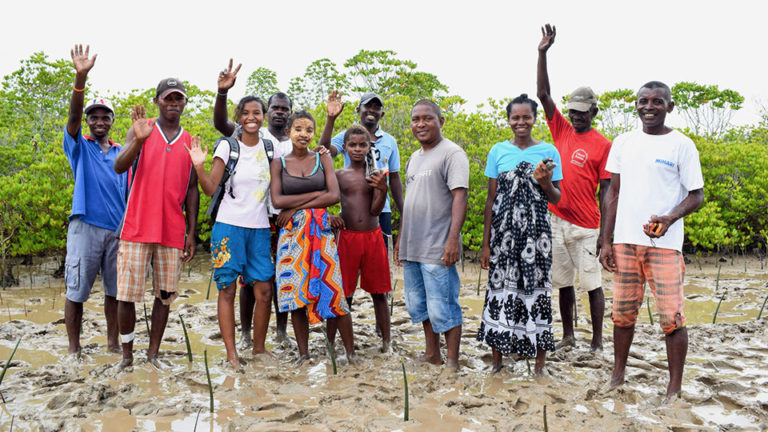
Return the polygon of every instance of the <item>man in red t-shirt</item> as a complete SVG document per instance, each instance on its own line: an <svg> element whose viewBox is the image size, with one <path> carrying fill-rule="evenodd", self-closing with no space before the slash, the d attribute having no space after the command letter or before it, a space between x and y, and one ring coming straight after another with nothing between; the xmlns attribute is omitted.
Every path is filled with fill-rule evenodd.
<svg viewBox="0 0 768 432"><path fill-rule="evenodd" d="M199 201L197 177L187 150L193 137L180 126L180 118L187 102L186 89L180 80L168 78L158 84L154 102L158 107L158 117L154 120L147 119L143 105L136 105L131 112L132 125L127 134L124 146L115 160L114 168L117 173L128 171L137 159L135 170L119 240L118 265L118 319L123 358L118 368L122 369L132 364L135 321L135 302L144 300L145 279L149 264L153 270L153 291L154 297L147 360L157 366L160 345L167 322L171 303L178 295L178 285L182 262L189 262L195 254L195 231Z"/></svg>
<svg viewBox="0 0 768 432"><path fill-rule="evenodd" d="M601 270L598 259L600 242L599 236L601 220L601 212L596 199L597 186L599 185L600 203L610 184L611 175L604 168L612 143L592 127L592 121L598 111L595 93L588 87L580 87L572 93L566 105L570 124L557 109L551 96L546 61L546 52L553 45L556 33L555 27L548 24L542 29L542 39L538 47L537 93L546 114L547 122L562 160L563 179L561 183L562 198L558 204L550 204L549 208L552 213L552 240L553 246L552 289L559 289L559 303L563 326L563 338L557 347L576 346L573 328L575 296L574 281L577 272L580 288L588 292L593 332L590 351L602 350L602 327L605 303L601 282Z"/></svg>

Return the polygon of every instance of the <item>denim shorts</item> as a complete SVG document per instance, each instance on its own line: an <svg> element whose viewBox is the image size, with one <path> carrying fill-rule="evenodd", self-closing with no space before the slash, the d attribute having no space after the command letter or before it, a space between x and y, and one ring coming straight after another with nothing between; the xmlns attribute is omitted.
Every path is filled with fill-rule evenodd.
<svg viewBox="0 0 768 432"><path fill-rule="evenodd" d="M245 228L217 222L213 226L211 238L211 251L214 269L214 279L219 290L226 288L242 274L246 285L257 281L268 281L275 275L275 266L270 245L271 241L269 228Z"/></svg>
<svg viewBox="0 0 768 432"><path fill-rule="evenodd" d="M97 275L101 271L104 292L106 296L115 297L117 293L117 267L118 239L117 232L89 224L80 220L79 215L70 219L67 236L67 252L65 264L66 298L72 302L83 303L88 299Z"/></svg>
<svg viewBox="0 0 768 432"><path fill-rule="evenodd" d="M460 280L455 266L447 267L441 264L431 264L409 261L403 261L403 265L406 307L413 323L419 323L429 319L434 333L442 333L462 324L462 312L459 302Z"/></svg>

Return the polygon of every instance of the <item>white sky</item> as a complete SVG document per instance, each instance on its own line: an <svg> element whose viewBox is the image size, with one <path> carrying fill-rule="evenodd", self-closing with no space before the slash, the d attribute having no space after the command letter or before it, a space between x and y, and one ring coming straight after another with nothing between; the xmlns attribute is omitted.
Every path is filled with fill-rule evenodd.
<svg viewBox="0 0 768 432"><path fill-rule="evenodd" d="M1 34L0 74L6 75L19 68L19 61L40 50L52 58L67 58L74 43L90 44L99 55L89 80L97 91L104 93L140 88L154 88L162 77L175 76L212 91L216 89L216 76L231 56L244 65L232 95L242 95L248 74L261 65L276 71L281 89L285 89L292 77L302 75L309 62L326 57L340 65L360 50L392 49L400 58L416 61L420 70L435 74L453 93L465 97L472 106L489 98L509 98L524 92L535 96L535 69L541 25L548 22L557 25L558 36L548 55L552 94L557 99L581 85L590 85L598 92L623 88L636 88L648 80L661 80L670 85L683 80L738 90L748 101L736 117L736 124L755 123L759 120L759 104L768 105L768 87L765 26L768 3L755 1L670 0L637 2L615 1L452 1L393 0L372 2L356 1L261 0L199 1L5 1Z"/></svg>

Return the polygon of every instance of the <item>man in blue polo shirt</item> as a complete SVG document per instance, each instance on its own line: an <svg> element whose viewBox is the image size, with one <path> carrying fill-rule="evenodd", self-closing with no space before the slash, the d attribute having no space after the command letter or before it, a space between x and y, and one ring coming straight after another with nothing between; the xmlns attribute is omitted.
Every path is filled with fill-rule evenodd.
<svg viewBox="0 0 768 432"><path fill-rule="evenodd" d="M114 110L108 100L100 98L90 100L83 110L85 85L88 73L95 63L96 55L89 59L89 46L76 45L71 54L76 73L66 129L63 140L63 148L71 166L75 184L67 237L67 253L65 265L66 296L65 311L65 321L69 344L69 353L79 356L81 351L79 336L82 324L83 304L88 298L97 275L101 271L105 298L104 309L107 325L107 342L109 351L119 352L117 320L117 261L118 239L116 231L124 214L128 173L116 174L113 168L120 146L107 138L114 119ZM83 112L91 135L82 135L81 130Z"/></svg>
<svg viewBox="0 0 768 432"><path fill-rule="evenodd" d="M356 110L360 118L360 122L368 131L370 135L375 141L370 144L376 160L376 168L389 172L389 190L400 214L402 214L403 204L403 191L400 173L400 158L397 143L393 136L383 131L379 125L379 121L384 117L383 102L381 97L374 93L369 92L362 96ZM341 103L341 95L335 91L328 96L328 119L318 144L329 149L333 157L341 153L344 157L344 167L350 166L350 160L348 155L343 149L345 129L331 139L335 120L341 113L345 104ZM390 203L388 198L379 217L381 229L384 235L385 244L388 244L388 238L392 233L392 223Z"/></svg>

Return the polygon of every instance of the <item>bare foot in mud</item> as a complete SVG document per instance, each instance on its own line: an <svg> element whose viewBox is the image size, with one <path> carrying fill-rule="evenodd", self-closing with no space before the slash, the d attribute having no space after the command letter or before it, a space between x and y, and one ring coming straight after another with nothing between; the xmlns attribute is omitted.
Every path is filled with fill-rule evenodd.
<svg viewBox="0 0 768 432"><path fill-rule="evenodd" d="M249 333L244 332L240 340L239 346L240 344L241 349L246 350L254 345L251 337Z"/></svg>
<svg viewBox="0 0 768 432"><path fill-rule="evenodd" d="M272 360L276 359L276 356L268 350L261 351L257 351L255 350L251 352L255 359L259 359Z"/></svg>
<svg viewBox="0 0 768 432"><path fill-rule="evenodd" d="M227 359L230 366L236 370L237 370L241 369L241 365L239 361L239 358L235 355L234 357L230 358Z"/></svg>
<svg viewBox="0 0 768 432"><path fill-rule="evenodd" d="M131 366L132 366L133 362L133 358L124 358L117 364L116 368L117 366L118 371L122 371Z"/></svg>
<svg viewBox="0 0 768 432"><path fill-rule="evenodd" d="M275 339L276 343L281 344L289 341L289 338L286 331L284 330L278 330L276 333Z"/></svg>
<svg viewBox="0 0 768 432"><path fill-rule="evenodd" d="M391 342L389 341L384 341L383 339L382 344L380 350L381 353L386 353L390 352L391 346Z"/></svg>
<svg viewBox="0 0 768 432"><path fill-rule="evenodd" d="M445 365L445 370L450 373L454 373L458 372L459 368L459 364L457 360L449 359L447 359Z"/></svg>
<svg viewBox="0 0 768 432"><path fill-rule="evenodd" d="M610 382L609 387L604 393L608 393L613 391L618 388L624 384L624 376L623 374L618 377L612 377Z"/></svg>
<svg viewBox="0 0 768 432"><path fill-rule="evenodd" d="M589 352L595 354L593 353L598 353L603 351L603 347L601 342L597 342L593 341L590 348Z"/></svg>
<svg viewBox="0 0 768 432"><path fill-rule="evenodd" d="M107 349L108 352L118 354L122 352L122 349L120 345L116 345L112 346L108 346Z"/></svg>
<svg viewBox="0 0 768 432"><path fill-rule="evenodd" d="M665 397L662 401L661 405L668 405L673 403L681 399L681 395L680 391L677 391L670 394L667 394Z"/></svg>
<svg viewBox="0 0 768 432"><path fill-rule="evenodd" d="M348 361L350 366L359 366L363 363L362 362L357 356L357 355L353 353L354 354L349 354L346 356L347 360Z"/></svg>
<svg viewBox="0 0 768 432"><path fill-rule="evenodd" d="M567 336L569 337L565 337L556 345L556 349L561 349L567 347L574 347L576 346L576 342L574 337L572 336Z"/></svg>
<svg viewBox="0 0 768 432"><path fill-rule="evenodd" d="M310 357L307 353L306 355L299 356L299 357L293 364L294 367L298 367L310 361Z"/></svg>
<svg viewBox="0 0 768 432"><path fill-rule="evenodd" d="M500 364L493 364L492 367L491 371L491 375L496 375L500 373L503 369L504 368L502 363L498 363Z"/></svg>
<svg viewBox="0 0 768 432"><path fill-rule="evenodd" d="M425 354L423 354L416 359L417 363L427 363L432 365L439 366L443 364L443 362L442 357L438 354L439 355L428 356Z"/></svg>

